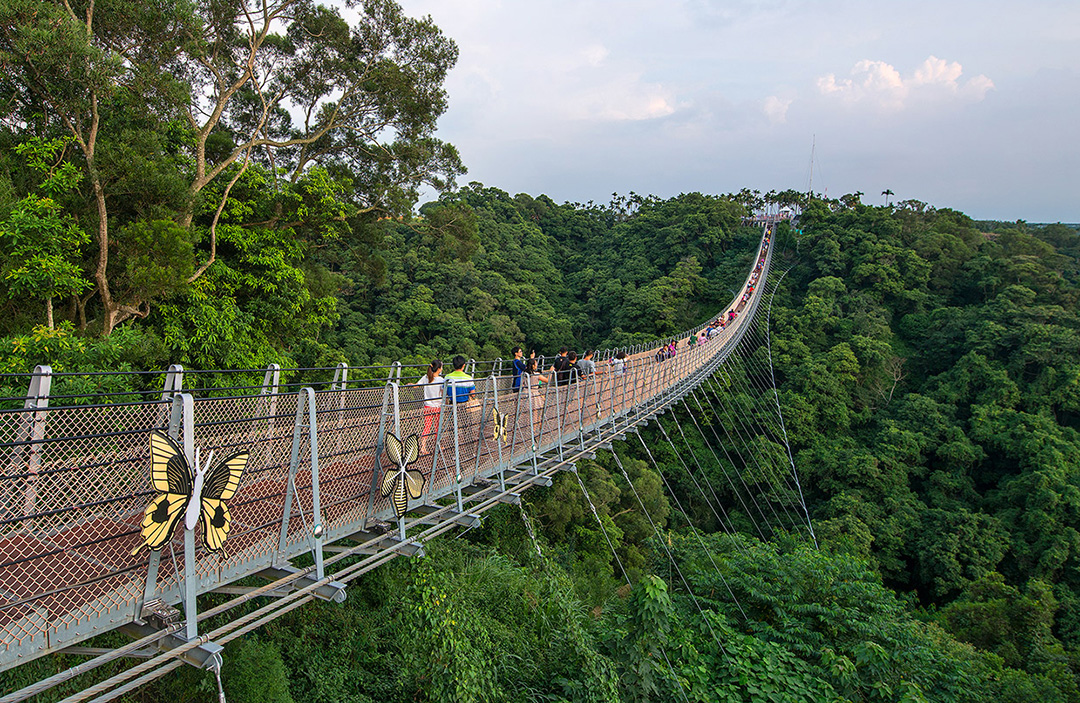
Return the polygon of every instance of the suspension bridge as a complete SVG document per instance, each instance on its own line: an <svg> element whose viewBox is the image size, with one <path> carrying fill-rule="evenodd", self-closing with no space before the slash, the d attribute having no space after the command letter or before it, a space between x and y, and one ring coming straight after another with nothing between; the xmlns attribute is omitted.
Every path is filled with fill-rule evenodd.
<svg viewBox="0 0 1080 703"><path fill-rule="evenodd" d="M271 365L258 388L217 389L212 395L184 385L199 374L171 366L158 397L91 399L50 394L56 375L47 366L34 369L23 406L0 413L0 672L59 651L87 657L78 665L0 698L0 703L22 701L124 656L140 662L64 700L110 701L186 663L220 674L224 644L314 599L343 602L349 581L397 556L421 556L427 541L450 530L475 527L484 512L500 504L519 504L524 489L550 485L557 471L577 472L575 465L681 403L694 417L729 388L748 382L724 371L726 360L767 342L766 297L778 278L770 279L773 222L767 222L750 272L729 306L716 314L730 321L706 342L686 346L682 341L705 330L704 324L678 336L630 349L624 362L612 364L613 351L599 355L600 372L566 384L534 385L526 375L518 392L503 362L469 363L476 389L469 403L443 402L425 453L418 452L424 395L412 381L420 370L395 364L378 380L350 378L350 368L339 364L329 385L294 388L280 382L282 370ZM757 499L744 481L736 496L758 532L772 520L813 537L793 463L774 483L797 501ZM752 408L725 407L720 427L710 428L720 448L723 434L750 437ZM83 646L92 637L114 630L130 635L130 641L113 649ZM702 464L677 426L688 452L677 453L684 468ZM657 362L656 347L679 343L675 357ZM729 465L753 465L754 456L726 456ZM229 457L207 472L201 463L206 456ZM718 501L709 503L721 526L727 517ZM784 433L777 400L775 436ZM211 608L200 595L223 594Z"/></svg>

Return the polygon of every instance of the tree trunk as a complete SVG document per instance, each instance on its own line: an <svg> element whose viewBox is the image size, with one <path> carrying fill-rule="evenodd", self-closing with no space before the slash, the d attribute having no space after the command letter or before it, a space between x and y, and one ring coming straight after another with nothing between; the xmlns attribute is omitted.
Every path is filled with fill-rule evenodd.
<svg viewBox="0 0 1080 703"><path fill-rule="evenodd" d="M108 261L108 215L104 192L100 180L91 167L94 194L98 213L98 227L97 236L99 249L98 256L98 264L95 273L95 280L97 284L97 291L101 294L103 311L103 322L102 335L108 337L114 328L119 311L119 306L112 297L106 272Z"/></svg>
<svg viewBox="0 0 1080 703"><path fill-rule="evenodd" d="M69 297L65 315L67 319L73 322L76 321L78 305L78 294Z"/></svg>
<svg viewBox="0 0 1080 703"><path fill-rule="evenodd" d="M89 301L96 293L96 289L89 293L85 298L74 296L74 298L77 314L77 324L80 332L85 332L87 327L86 311L86 307Z"/></svg>
<svg viewBox="0 0 1080 703"><path fill-rule="evenodd" d="M46 307L47 325L50 330L55 329L54 318L53 301L51 297L47 297L46 300Z"/></svg>

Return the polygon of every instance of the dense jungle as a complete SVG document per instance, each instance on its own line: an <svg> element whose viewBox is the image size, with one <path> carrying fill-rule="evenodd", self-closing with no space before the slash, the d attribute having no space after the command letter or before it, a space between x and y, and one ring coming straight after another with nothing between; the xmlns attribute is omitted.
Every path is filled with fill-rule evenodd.
<svg viewBox="0 0 1080 703"><path fill-rule="evenodd" d="M392 2L365 2L358 26L315 4L286 2L257 47L238 38L227 4L100 3L93 33L67 2L0 1L0 385L5 399L25 395L25 374L43 362L59 371L257 368L279 362L292 381L323 382L339 360L356 367L451 357L506 358L515 344L550 356L560 347L613 349L677 333L720 314L752 264L760 229L742 224L753 213L791 206L800 216L777 227L773 276L786 272L770 302L770 342L735 360L687 403L545 487L486 514L481 527L430 542L425 558L394 560L353 582L344 604L312 603L227 645L222 683L230 703L388 701L1080 701L1080 235L1074 225L984 221L911 199L884 207L864 205L858 192L836 199L790 192L613 196L610 203L565 203L468 182L457 150L433 137L457 47L427 20L410 19ZM211 675L184 667L123 699L156 703L217 700ZM56 394L154 390L160 376L73 376L54 385ZM78 663L75 656L54 656L0 674L0 695ZM263 72L254 83L240 76L249 49ZM443 194L413 211L425 183ZM783 478L797 468L803 501ZM41 700L59 700L76 689L60 686ZM125 641L106 634L97 646Z"/></svg>

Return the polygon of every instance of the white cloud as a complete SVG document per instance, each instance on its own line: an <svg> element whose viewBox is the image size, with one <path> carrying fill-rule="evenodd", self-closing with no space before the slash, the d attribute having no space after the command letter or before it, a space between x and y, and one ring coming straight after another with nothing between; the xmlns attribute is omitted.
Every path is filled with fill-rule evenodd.
<svg viewBox="0 0 1080 703"><path fill-rule="evenodd" d="M980 74L966 82L960 89L960 93L974 101L981 101L985 96L988 91L994 89L995 87L992 81L984 75Z"/></svg>
<svg viewBox="0 0 1080 703"><path fill-rule="evenodd" d="M670 90L659 84L642 82L640 75L628 73L609 77L606 82L588 85L565 99L564 114L567 119L593 121L627 121L646 120L669 116L676 111L677 103Z"/></svg>
<svg viewBox="0 0 1080 703"><path fill-rule="evenodd" d="M914 102L926 102L945 97L954 96L973 101L980 101L994 85L989 78L981 74L960 84L963 69L960 63L947 61L931 55L908 76L904 77L894 66L883 61L865 59L856 63L850 72L850 78L837 79L836 75L831 73L819 78L816 85L822 94L840 99L849 104L861 103L873 106L885 111L899 110Z"/></svg>
<svg viewBox="0 0 1080 703"><path fill-rule="evenodd" d="M585 61L589 66L596 67L601 65L610 53L608 49L602 45L597 44L586 47L581 53Z"/></svg>
<svg viewBox="0 0 1080 703"><path fill-rule="evenodd" d="M792 102L792 99L785 99L775 96L769 96L764 100L763 110L767 118L771 124L781 124L787 122L787 111Z"/></svg>
<svg viewBox="0 0 1080 703"><path fill-rule="evenodd" d="M948 62L931 55L915 70L910 83L914 85L931 84L941 84L956 87L956 82L962 73L962 66L957 62Z"/></svg>

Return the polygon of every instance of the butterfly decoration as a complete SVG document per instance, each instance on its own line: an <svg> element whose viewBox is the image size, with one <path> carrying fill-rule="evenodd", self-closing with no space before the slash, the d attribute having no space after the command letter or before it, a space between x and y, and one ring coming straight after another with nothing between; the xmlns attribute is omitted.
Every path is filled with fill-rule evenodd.
<svg viewBox="0 0 1080 703"><path fill-rule="evenodd" d="M407 467L418 459L419 451L419 440L416 434L408 435L403 444L398 437L388 431L385 436L385 450L388 457L396 466L385 473L381 485L381 493L383 497L392 496L396 516L400 519L407 511L408 498L418 499L422 494L427 480L419 470L411 470Z"/></svg>
<svg viewBox="0 0 1080 703"><path fill-rule="evenodd" d="M208 551L217 552L221 550L231 528L231 518L226 501L231 499L236 492L249 457L249 450L244 450L231 455L212 466L215 452L210 452L205 465L201 463L198 448L195 456L195 471L191 468L183 451L168 435L156 430L150 435L151 463L151 484L158 494L146 507L141 523L141 535L143 542L132 552L133 556L145 546L154 551L161 550L171 539L183 516L186 529L194 529L201 516L203 524L202 543Z"/></svg>
<svg viewBox="0 0 1080 703"><path fill-rule="evenodd" d="M500 412L497 408L493 408L493 440L497 441L501 438L505 444L508 440L506 429L508 415Z"/></svg>

